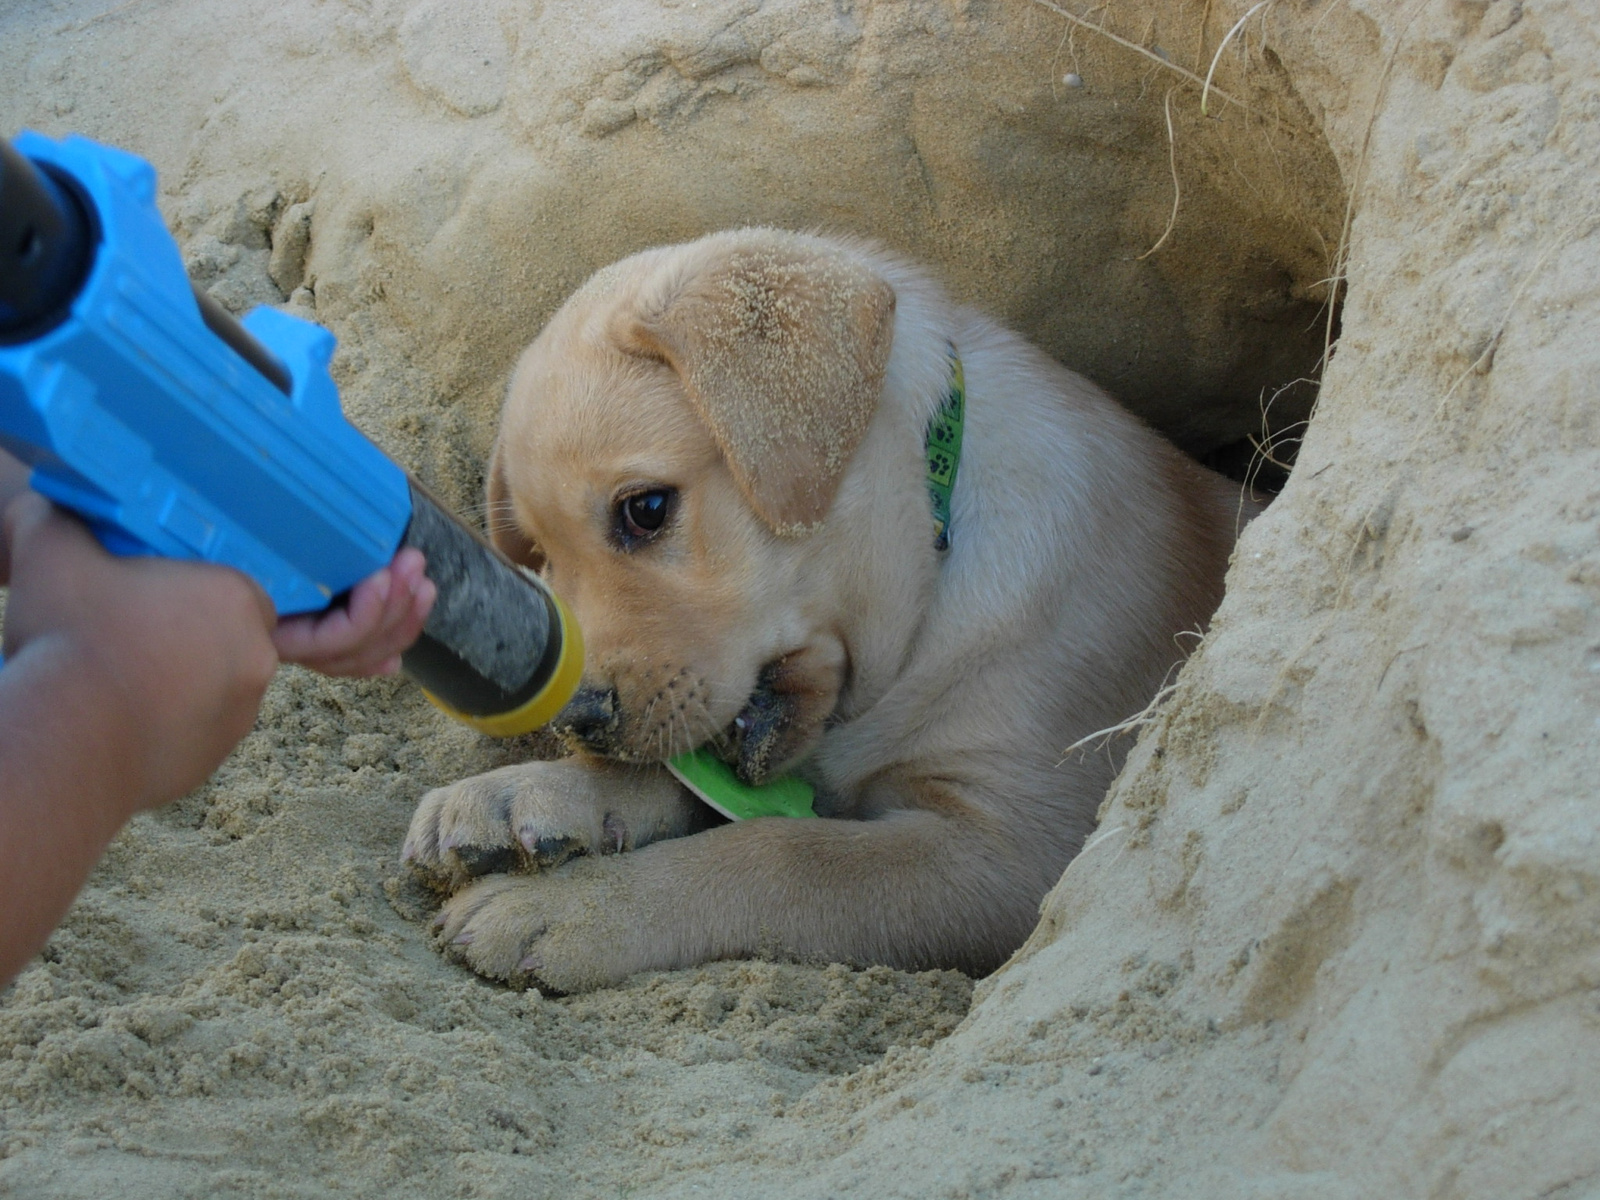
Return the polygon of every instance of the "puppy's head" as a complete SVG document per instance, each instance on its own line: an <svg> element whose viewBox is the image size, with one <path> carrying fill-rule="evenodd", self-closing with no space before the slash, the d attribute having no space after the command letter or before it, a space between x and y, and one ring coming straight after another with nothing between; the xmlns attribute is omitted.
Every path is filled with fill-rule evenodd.
<svg viewBox="0 0 1600 1200"><path fill-rule="evenodd" d="M487 482L492 536L502 551L541 570L583 627L588 654L582 690L556 724L583 750L627 761L658 761L710 742L754 782L805 750L834 706L847 666L826 591L807 566L806 546L820 529L877 404L893 334L894 293L887 283L846 250L827 241L768 230L747 230L637 255L601 272L569 300L523 356L511 384Z"/></svg>

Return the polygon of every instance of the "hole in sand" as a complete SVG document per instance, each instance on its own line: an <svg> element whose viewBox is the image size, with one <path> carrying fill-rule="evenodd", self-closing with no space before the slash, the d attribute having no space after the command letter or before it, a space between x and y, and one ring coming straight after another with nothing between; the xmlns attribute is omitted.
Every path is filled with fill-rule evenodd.
<svg viewBox="0 0 1600 1200"><path fill-rule="evenodd" d="M1221 473L1272 494L1284 486L1315 405L1321 374L1339 335L1342 259L1347 230L1346 183L1322 132L1320 112L1298 93L1289 68L1274 49L1269 6L1258 4L1232 25L1209 20L1210 7L1153 18L1134 9L1102 8L1080 16L1075 6L1034 0L1038 13L1059 39L1055 79L1073 82L1050 89L1061 125L1045 141L1067 171L1033 198L1056 223L1037 272L1041 291L1011 321L1060 360L1096 381L1188 453Z"/></svg>

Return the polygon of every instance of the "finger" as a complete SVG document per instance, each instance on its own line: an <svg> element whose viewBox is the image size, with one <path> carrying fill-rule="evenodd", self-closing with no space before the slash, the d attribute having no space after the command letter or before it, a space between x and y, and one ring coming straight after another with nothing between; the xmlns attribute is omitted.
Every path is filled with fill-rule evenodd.
<svg viewBox="0 0 1600 1200"><path fill-rule="evenodd" d="M350 652L333 657L321 658L304 664L324 674L345 677L363 677L377 673L382 665L394 655L392 650L370 645L364 645Z"/></svg>
<svg viewBox="0 0 1600 1200"><path fill-rule="evenodd" d="M352 647L331 652L322 647L306 652L298 652L297 647L304 644L298 640L308 634L280 626L275 642L281 657L327 675L346 677L360 677L391 672L386 667L392 658L398 670L398 657L395 652L394 638L381 643L366 639ZM336 619L328 616L324 621Z"/></svg>
<svg viewBox="0 0 1600 1200"><path fill-rule="evenodd" d="M393 579L388 568L383 568L359 582L351 592L346 605L341 609L327 614L316 630L318 648L323 655L341 657L360 652L362 646L382 624L387 607L394 595Z"/></svg>
<svg viewBox="0 0 1600 1200"><path fill-rule="evenodd" d="M379 643L369 643L348 654L331 659L320 660L313 664L314 668L326 674L349 677L365 677L375 675L387 675L397 673L401 666L401 655L396 651L408 648L409 642L396 646L399 639L390 637Z"/></svg>
<svg viewBox="0 0 1600 1200"><path fill-rule="evenodd" d="M420 583L414 598L408 626L412 631L409 644L419 636L432 610L437 598L437 588L431 579L424 578Z"/></svg>
<svg viewBox="0 0 1600 1200"><path fill-rule="evenodd" d="M382 624L372 638L373 645L386 647L390 654L407 649L416 639L436 597L436 587L419 571L398 574L395 588L386 607Z"/></svg>
<svg viewBox="0 0 1600 1200"><path fill-rule="evenodd" d="M400 669L399 655L414 643L421 631L436 596L436 587L421 573L422 563L421 555L411 551L409 562L398 559L394 567L395 580L378 626L349 654L342 657L337 665L338 673L358 675L393 674Z"/></svg>
<svg viewBox="0 0 1600 1200"><path fill-rule="evenodd" d="M338 638L336 629L330 634L329 627L348 622L348 615L342 608L331 612L301 615L280 619L272 633L272 640L280 659L320 670L340 656L338 650L330 651L325 642L331 636Z"/></svg>
<svg viewBox="0 0 1600 1200"><path fill-rule="evenodd" d="M392 582L380 614L373 626L368 639L374 643L385 640L399 624L405 620L412 606L416 586L420 578L407 578L407 574L391 567Z"/></svg>
<svg viewBox="0 0 1600 1200"><path fill-rule="evenodd" d="M280 656L326 674L344 676L391 675L400 669L399 654L415 642L437 597L437 587L425 576L426 560L420 551L408 547L399 552L389 567L374 573L354 588L344 608L313 617L293 618L280 623L273 639Z"/></svg>
<svg viewBox="0 0 1600 1200"><path fill-rule="evenodd" d="M379 623L390 592L388 570L382 570L362 581L353 589L346 605L323 613L291 618L280 622L274 636L274 642L282 658L323 670L330 664L359 653L362 645Z"/></svg>
<svg viewBox="0 0 1600 1200"><path fill-rule="evenodd" d="M371 674L375 659L369 651L362 649L347 653L330 655L318 653L304 654L292 657L286 654L280 646L278 653L284 661L290 661L325 675L345 677L356 677Z"/></svg>
<svg viewBox="0 0 1600 1200"><path fill-rule="evenodd" d="M280 619L272 635L274 644L281 658L289 662L304 663L318 655L318 626L325 620L333 619L333 615L300 615Z"/></svg>
<svg viewBox="0 0 1600 1200"><path fill-rule="evenodd" d="M421 551L410 546L399 551L390 566L397 582L402 583L406 589L414 592L416 587L425 576L426 568L426 560Z"/></svg>
<svg viewBox="0 0 1600 1200"><path fill-rule="evenodd" d="M437 596L437 587L425 576L426 562L420 551L409 547L398 554L392 566L395 575L396 593L391 619L386 622L384 640L392 651L403 651L411 646L420 634Z"/></svg>

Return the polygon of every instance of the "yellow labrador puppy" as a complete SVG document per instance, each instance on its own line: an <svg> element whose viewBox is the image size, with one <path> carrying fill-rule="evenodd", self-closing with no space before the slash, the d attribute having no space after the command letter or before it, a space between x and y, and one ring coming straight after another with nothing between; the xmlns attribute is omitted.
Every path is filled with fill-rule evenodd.
<svg viewBox="0 0 1600 1200"><path fill-rule="evenodd" d="M572 758L505 768L428 793L412 822L404 859L459 886L439 917L443 937L477 972L569 992L614 983L635 972L754 954L984 973L1003 961L1035 924L1038 903L1085 840L1115 767L1103 754L1061 759L1064 747L1143 708L1182 654L1178 633L1201 628L1217 604L1241 512L1239 489L1182 456L1097 389L982 315L952 303L925 273L867 244L749 228L638 254L595 275L558 313L522 357L510 387L488 482L495 543L539 569L576 616L588 644L583 689L556 723L577 751ZM774 817L716 824L661 763L697 746L709 746L749 782L795 772L816 785L818 820ZM963 378L966 404L946 529L929 472L947 480L951 463L939 455Z"/></svg>

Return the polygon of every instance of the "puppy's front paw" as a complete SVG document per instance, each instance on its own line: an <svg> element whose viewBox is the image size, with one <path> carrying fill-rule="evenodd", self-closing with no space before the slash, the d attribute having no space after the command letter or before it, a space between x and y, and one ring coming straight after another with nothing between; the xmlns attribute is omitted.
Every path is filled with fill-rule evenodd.
<svg viewBox="0 0 1600 1200"><path fill-rule="evenodd" d="M553 992L570 993L616 984L635 972L664 964L651 961L642 912L628 885L624 862L586 860L549 874L493 877L476 882L448 900L435 922L445 948L480 974Z"/></svg>
<svg viewBox="0 0 1600 1200"><path fill-rule="evenodd" d="M570 762L539 762L503 768L432 790L424 796L414 816L402 853L402 861L458 884L474 876L506 871L548 868L580 854L618 851L626 847L630 837L621 818L608 812L588 768Z"/></svg>

